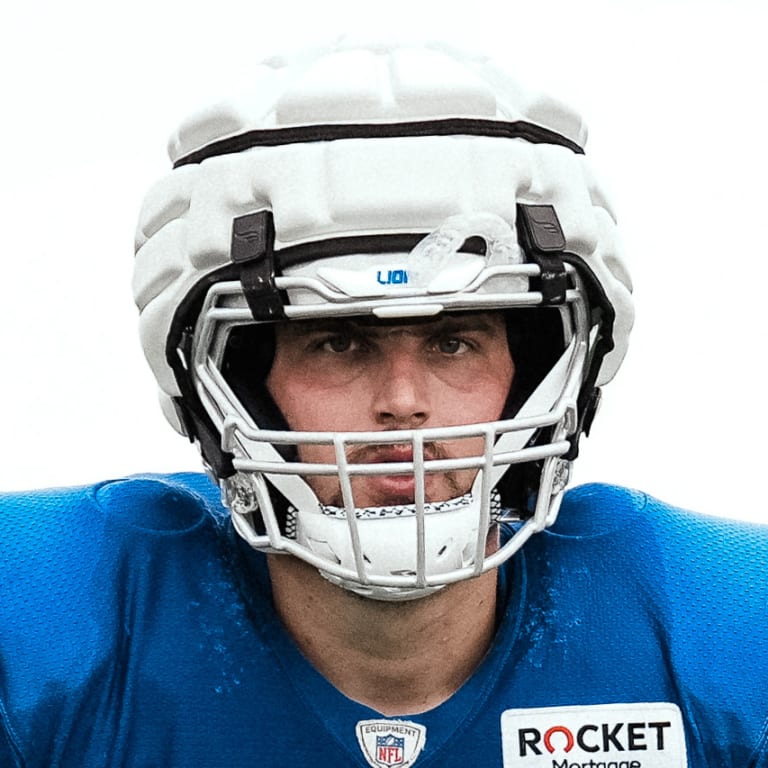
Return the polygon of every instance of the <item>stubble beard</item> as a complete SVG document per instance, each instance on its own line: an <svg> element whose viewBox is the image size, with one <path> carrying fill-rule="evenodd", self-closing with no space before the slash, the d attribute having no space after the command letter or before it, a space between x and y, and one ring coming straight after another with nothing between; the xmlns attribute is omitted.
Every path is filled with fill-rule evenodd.
<svg viewBox="0 0 768 768"><path fill-rule="evenodd" d="M425 475L425 499L426 503L444 501L462 496L470 490L476 472L472 470L449 470L439 473L430 473ZM375 488L374 476L358 476L352 478L352 488L356 508L411 505L415 503L415 495L413 490L399 493L390 489ZM350 449L346 456L348 464L384 463L393 459L381 459L392 446L362 445ZM429 460L442 460L454 457L443 443L432 442L424 445L424 459ZM340 485L337 484L326 500L320 500L330 506L343 507L344 503ZM407 474L392 477L409 478ZM399 461L411 461L409 457Z"/></svg>

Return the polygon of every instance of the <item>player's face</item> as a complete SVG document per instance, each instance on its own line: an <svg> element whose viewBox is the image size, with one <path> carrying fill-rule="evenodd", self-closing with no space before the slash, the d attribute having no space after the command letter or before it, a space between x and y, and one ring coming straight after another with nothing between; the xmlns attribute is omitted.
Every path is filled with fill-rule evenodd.
<svg viewBox="0 0 768 768"><path fill-rule="evenodd" d="M503 315L495 311L439 317L430 321L399 325L363 323L348 319L327 320L285 324L277 328L275 359L267 381L268 389L293 431L370 431L452 426L497 420L500 416L514 376L514 365L509 352ZM353 489L356 507L414 503L414 478L407 475L353 477ZM440 501L462 495L469 490L477 470L460 470L426 475L425 500ZM352 446L346 456L350 463L409 462L413 457L409 444ZM481 438L426 443L426 459L461 457L482 453ZM322 503L341 505L341 494L336 476L313 476L306 478ZM302 461L334 463L333 446L300 446Z"/></svg>

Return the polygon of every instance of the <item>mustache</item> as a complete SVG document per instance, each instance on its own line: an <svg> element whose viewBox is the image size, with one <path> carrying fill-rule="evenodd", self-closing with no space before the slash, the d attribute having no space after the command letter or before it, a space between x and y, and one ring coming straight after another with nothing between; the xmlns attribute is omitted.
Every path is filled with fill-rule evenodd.
<svg viewBox="0 0 768 768"><path fill-rule="evenodd" d="M414 451L412 443L395 443L391 444L368 444L351 447L346 453L347 462L355 464L409 462L413 460ZM424 460L435 460L451 458L446 446L439 442L434 441L423 444Z"/></svg>
<svg viewBox="0 0 768 768"><path fill-rule="evenodd" d="M364 444L350 447L345 453L348 464L400 463L412 462L414 450L411 442L405 443L381 444ZM427 502L460 496L465 491L459 480L458 472L453 471L445 471L431 477L441 478L445 487L443 491L428 492ZM399 495L388 492L370 491L364 506L372 507L390 505L406 505L415 503L412 490ZM441 442L430 442L423 445L424 460L437 460L451 458L451 452ZM330 501L331 506L343 507L344 503L340 488L337 488ZM352 479L355 497L364 485L365 478L358 477Z"/></svg>

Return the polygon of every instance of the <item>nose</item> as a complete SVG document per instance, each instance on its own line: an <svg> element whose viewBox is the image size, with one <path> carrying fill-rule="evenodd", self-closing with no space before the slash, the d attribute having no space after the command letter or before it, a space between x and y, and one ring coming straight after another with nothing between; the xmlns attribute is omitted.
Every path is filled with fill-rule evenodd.
<svg viewBox="0 0 768 768"><path fill-rule="evenodd" d="M418 355L408 349L406 344L399 348L395 344L388 348L383 356L372 387L374 393L373 406L376 423L388 429L408 429L420 427L428 421L430 414L430 398L428 373Z"/></svg>

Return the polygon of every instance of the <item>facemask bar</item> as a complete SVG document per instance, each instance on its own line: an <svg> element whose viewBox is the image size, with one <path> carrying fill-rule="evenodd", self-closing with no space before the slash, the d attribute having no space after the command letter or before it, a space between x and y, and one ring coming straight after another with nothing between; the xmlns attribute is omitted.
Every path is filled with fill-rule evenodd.
<svg viewBox="0 0 768 768"><path fill-rule="evenodd" d="M228 334L236 326L253 321L239 282L217 283L208 292L195 334L193 368L198 395L222 434L222 448L235 456L233 462L238 474L224 484L236 529L255 548L291 553L343 582L395 590L432 588L477 575L499 565L521 547L530 536L553 522L567 477L567 463L560 459L572 448L567 438L576 428L575 406L588 349L588 319L577 272L569 265L565 265L573 287L566 292L566 306L560 311L571 319L564 324L567 347L557 365L514 419L459 427L363 433L295 433L259 429L237 399L220 371ZM412 575L377 575L372 579L364 563L358 515L351 480L355 476L375 474L413 474L416 488L413 512L416 524L416 569ZM427 573L425 543L430 511L424 496L425 474L462 469L477 469L472 495L478 499L477 524L478 533L471 564L436 576ZM417 297L403 296L388 301L351 299L310 278L276 277L280 290L300 288L317 293L318 302L284 307L287 318L367 315L410 318L417 308L423 317L454 309L505 309L538 305L542 298L537 292ZM320 504L303 477L324 474L339 476L346 524L355 555L354 569L340 567L285 535L277 520L270 493L271 484L301 510L318 514ZM494 487L508 467L531 461L544 462L533 516L516 526L513 535L495 553L485 556L486 534L491 524L490 499ZM410 443L414 461L380 464L348 464L345 449L360 443ZM462 437L483 438L482 455L448 459L425 459L424 442ZM324 444L334 446L335 462L323 465L284 461L274 445ZM530 264L488 268L471 285L476 289L498 275L536 277L539 267ZM531 434L543 428L552 428L552 440L546 445L525 447ZM257 534L253 514L261 515L266 533Z"/></svg>

